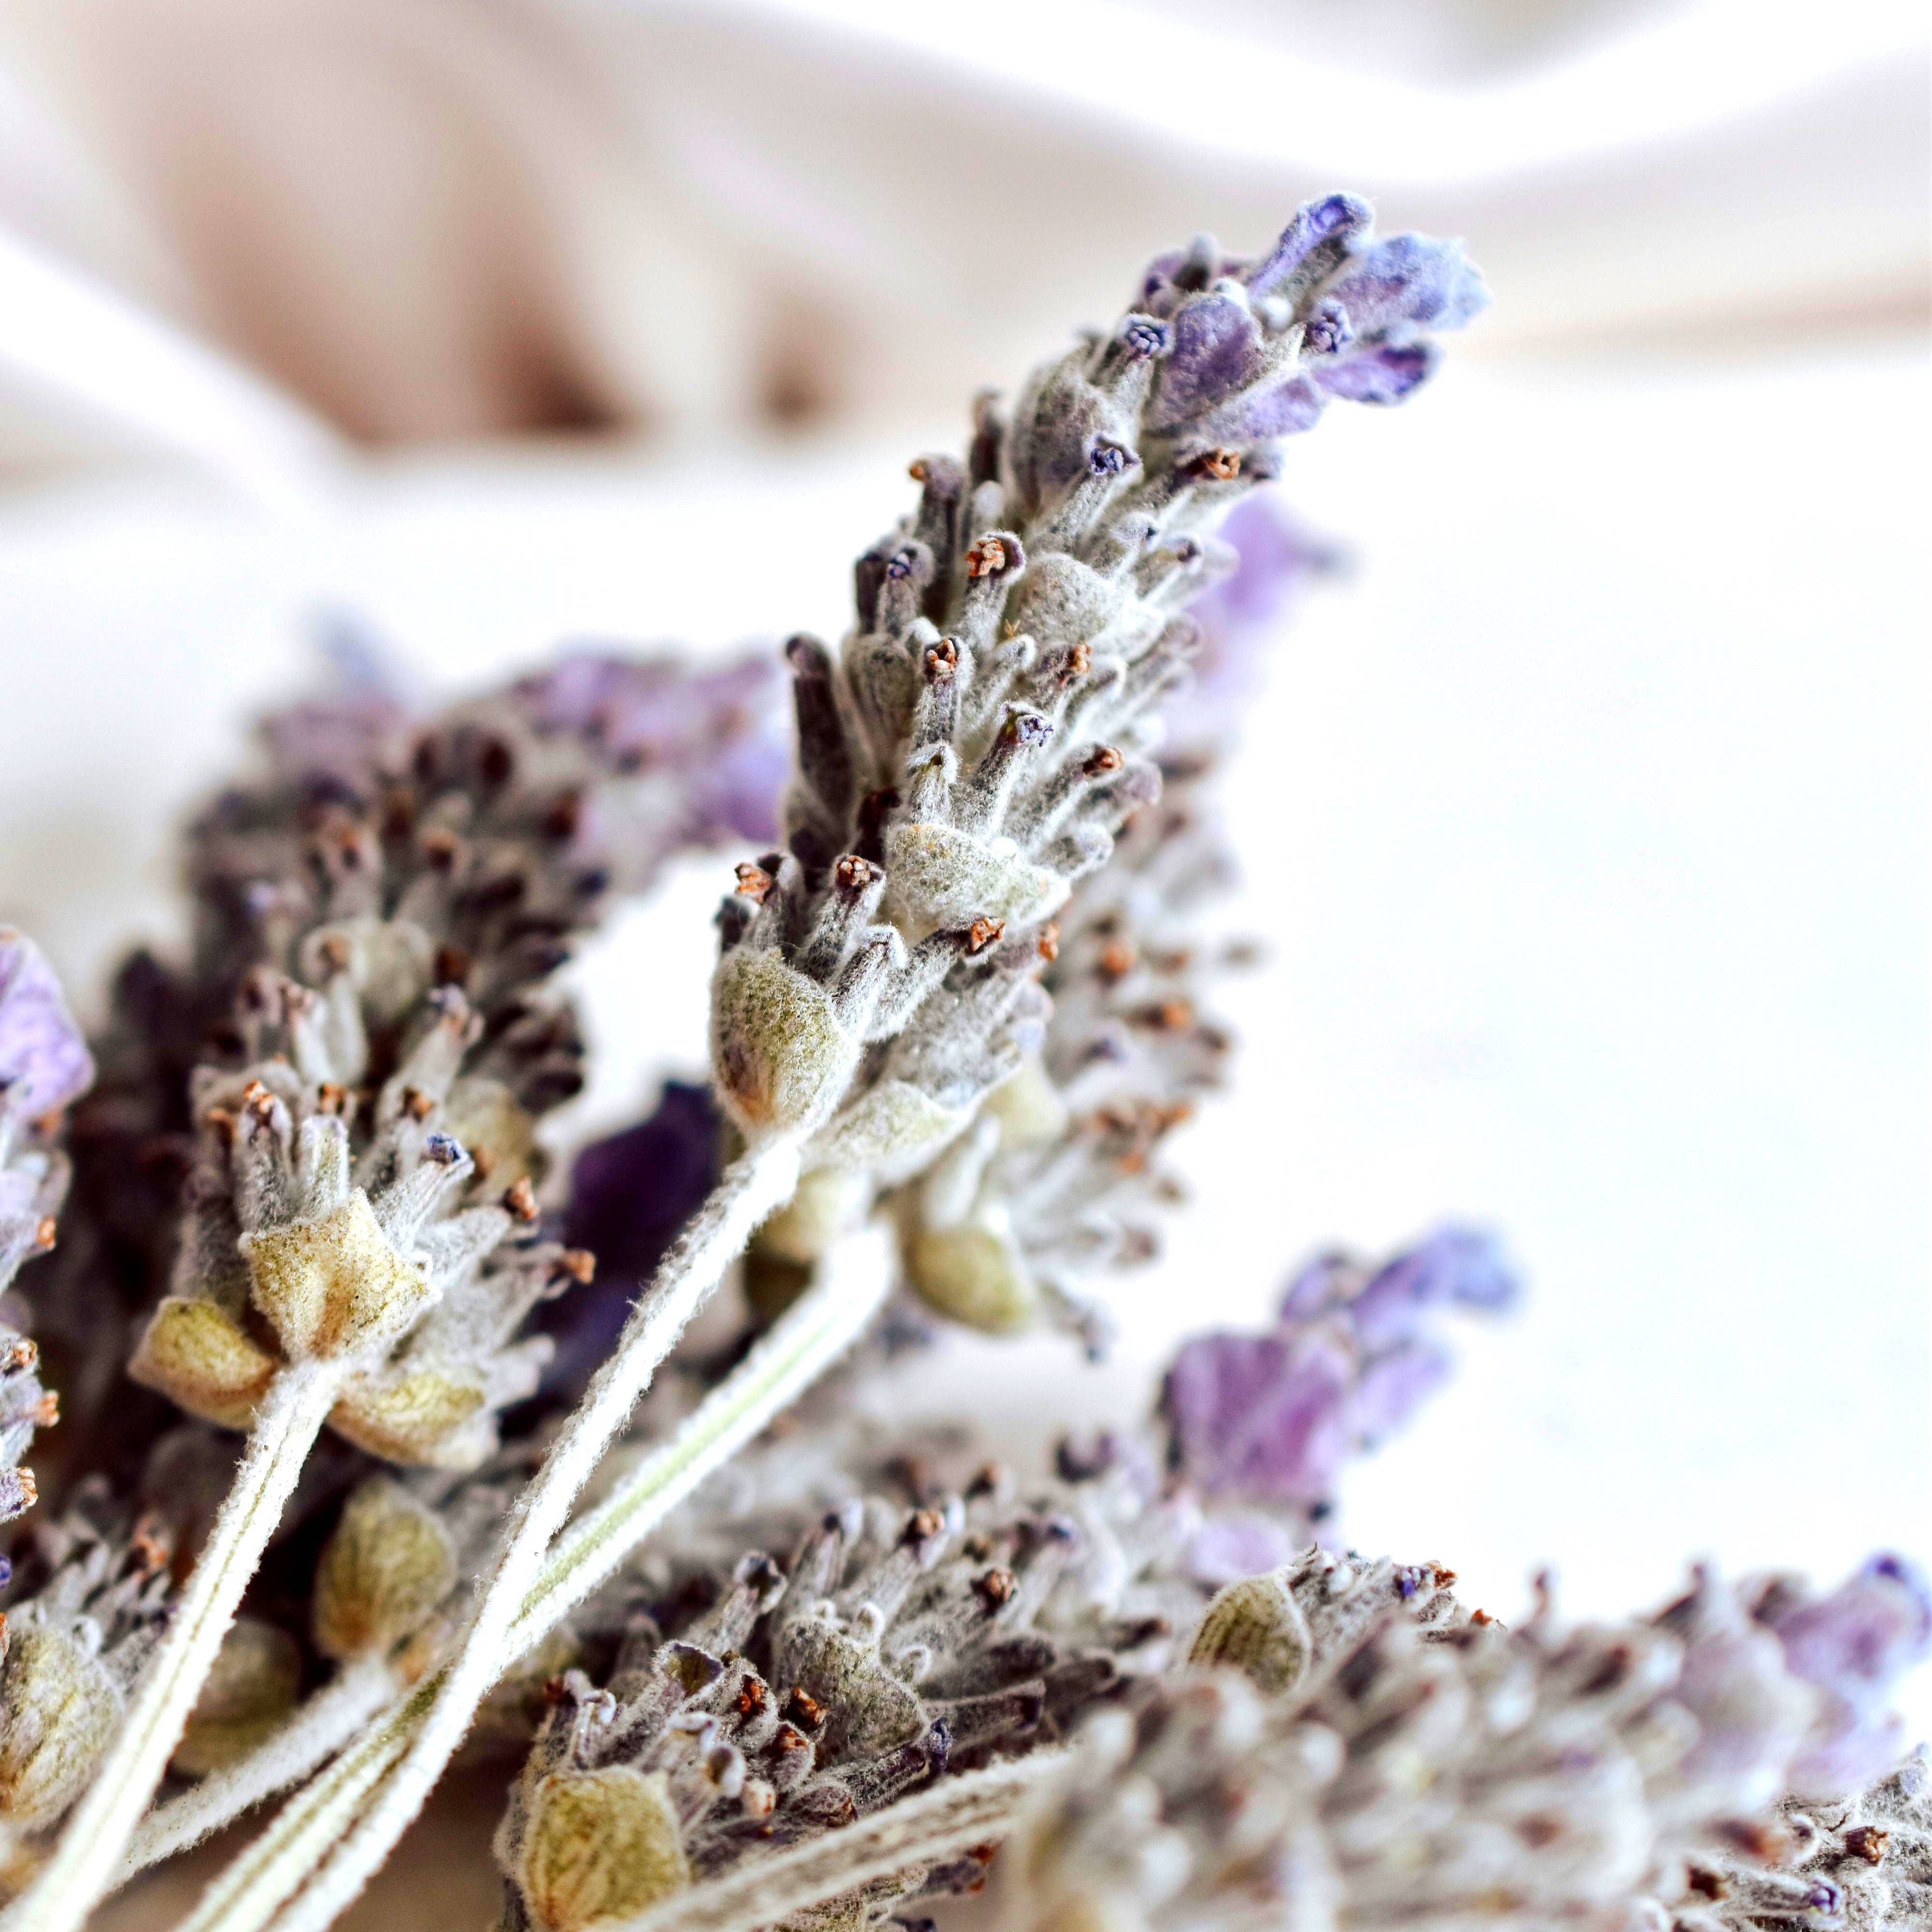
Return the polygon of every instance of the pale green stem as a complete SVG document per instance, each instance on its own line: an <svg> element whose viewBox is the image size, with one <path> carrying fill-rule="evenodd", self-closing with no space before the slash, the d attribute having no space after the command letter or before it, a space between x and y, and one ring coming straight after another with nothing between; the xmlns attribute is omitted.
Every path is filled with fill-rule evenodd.
<svg viewBox="0 0 1932 1932"><path fill-rule="evenodd" d="M0 1919L4 1932L74 1932L117 1878L123 1855L178 1740L240 1600L334 1399L343 1370L332 1364L302 1363L280 1370L265 1395L230 1492L171 1617L164 1639L141 1677L122 1726L86 1796L70 1818L56 1849L28 1890Z"/></svg>
<svg viewBox="0 0 1932 1932"><path fill-rule="evenodd" d="M940 1782L842 1829L769 1857L750 1856L740 1868L667 1900L628 1920L610 1922L604 1932L753 1932L865 1885L944 1862L1008 1832L1031 1793L1060 1769L1066 1758L1064 1750L1049 1750Z"/></svg>
<svg viewBox="0 0 1932 1932"><path fill-rule="evenodd" d="M616 1570L658 1523L809 1387L860 1335L881 1304L892 1280L889 1235L871 1226L843 1240L818 1268L812 1286L664 1444L647 1456L598 1504L574 1522L545 1556L491 1663L483 1689L543 1638ZM393 1707L358 1742L289 1803L260 1839L217 1879L179 1932L256 1932L274 1920L277 1932L296 1924L323 1924L342 1906L320 1895L332 1874L326 1870L284 1918L274 1917L356 1818L401 1757L446 1680L441 1672Z"/></svg>
<svg viewBox="0 0 1932 1932"><path fill-rule="evenodd" d="M302 1780L336 1754L366 1722L392 1702L400 1687L396 1673L382 1657L371 1657L347 1663L330 1682L308 1698L275 1732L238 1761L212 1774L148 1814L135 1834L116 1882L124 1883L146 1867L190 1847L278 1792Z"/></svg>

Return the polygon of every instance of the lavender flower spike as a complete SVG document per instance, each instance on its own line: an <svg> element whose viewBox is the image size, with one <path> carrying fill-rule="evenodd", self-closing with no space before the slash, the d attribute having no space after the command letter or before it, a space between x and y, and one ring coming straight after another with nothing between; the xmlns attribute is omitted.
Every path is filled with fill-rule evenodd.
<svg viewBox="0 0 1932 1932"><path fill-rule="evenodd" d="M1384 405L1402 400L1433 372L1437 357L1430 333L1462 326L1489 304L1489 292L1460 244L1406 233L1376 240L1368 206L1352 196L1334 195L1304 205L1270 253L1253 262L1224 257L1210 238L1202 237L1186 254L1162 256L1150 265L1138 294L1141 307L1171 325L1174 343L1150 412L1150 426L1178 440L1243 442L1298 433L1312 427L1331 398Z"/></svg>
<svg viewBox="0 0 1932 1932"><path fill-rule="evenodd" d="M0 928L0 1294L7 1292L23 1261L52 1246L56 1214L68 1192L68 1168L65 1157L52 1145L52 1117L78 1097L93 1081L94 1064L49 964L32 942L11 928ZM37 1429L51 1426L58 1414L56 1398L38 1379L38 1350L34 1341L0 1318L0 1522L13 1520L34 1504L37 1493L33 1473L21 1462Z"/></svg>

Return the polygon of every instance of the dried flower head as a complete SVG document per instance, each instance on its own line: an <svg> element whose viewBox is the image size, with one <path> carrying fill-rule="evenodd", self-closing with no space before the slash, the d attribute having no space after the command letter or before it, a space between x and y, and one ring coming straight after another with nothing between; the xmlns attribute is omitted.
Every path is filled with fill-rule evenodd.
<svg viewBox="0 0 1932 1932"><path fill-rule="evenodd" d="M112 1502L104 1486L90 1481L58 1519L37 1525L22 1557L20 1586L24 1594L7 1612L4 1658L0 1656L0 1820L14 1833L38 1832L56 1822L84 1790L116 1731L136 1678L161 1632L172 1586L170 1539L154 1523L135 1521Z"/></svg>
<svg viewBox="0 0 1932 1932"><path fill-rule="evenodd" d="M1234 562L1210 533L1231 506L1277 466L1265 440L1287 425L1229 399L1319 356L1350 369L1474 313L1479 285L1456 254L1406 237L1370 247L1358 203L1310 203L1254 276L1256 299L1287 308L1256 320L1237 282L1156 263L1140 310L1033 376L1009 424L983 400L968 461L920 458L919 506L858 562L856 625L836 656L810 637L792 640L799 769L784 809L788 848L746 867L721 917L724 946L713 989L712 1066L723 1104L748 1139L806 1138L805 1167L858 1178L822 1182L776 1241L800 1250L863 1199L868 1181L908 1181L968 1131L986 1096L1018 1074L1041 1039L1045 1007L1032 986L1054 944L1040 928L1111 856L1123 826L1159 796L1160 706L1184 678L1200 632L1182 609ZM1022 1209L1074 1221L1094 1187L1091 1160L1048 1160L1054 1183L979 1198L988 1165L1011 1137L984 1124L913 1239L911 1271L930 1300L982 1328L1024 1327L1053 1288L1010 1226L1015 1193L1030 1192ZM1175 1113L1161 1100L1097 1116L1106 1157L1135 1166ZM1216 361L1202 330L1230 302L1246 317L1252 368ZM1192 1036L1192 1003L1177 994L1147 1002L1140 1015L1150 1030ZM1354 352L1319 334L1348 300L1360 311Z"/></svg>
<svg viewBox="0 0 1932 1932"><path fill-rule="evenodd" d="M1163 1666L1208 1594L1185 1570L1189 1513L1162 1498L1148 1468L1129 1456L1064 1459L1059 1476L1022 1484L992 1465L950 1487L971 1446L945 1437L884 1438L862 1449L834 1423L835 1455L775 1442L681 1512L638 1570L652 1613L636 1616L606 1690L571 1672L520 1780L497 1844L511 1894L506 1924L561 1928L584 1923L587 1899L624 1898L626 1910L853 1820L913 1787L1059 1737L1079 1712L1130 1676ZM984 1862L950 1858L904 1875L880 1899L975 1887ZM723 1556L760 1534L770 1544L803 1532L786 1569L760 1555ZM868 1479L914 1492L911 1506L857 1488Z"/></svg>
<svg viewBox="0 0 1932 1932"><path fill-rule="evenodd" d="M1520 1631L1456 1609L1441 1594L1445 1573L1405 1571L1318 1551L1275 1576L1224 1592L1196 1634L1195 1662L1237 1666L1141 1688L1125 1708L1096 1718L1055 1792L1046 1796L1003 1860L1012 1877L1004 1927L1241 1928L1286 1924L1522 1927L1661 1925L1657 1896L1678 1894L1723 1846L1776 1848L1768 1811L1830 1719L1813 1686L1793 1671L1754 1590L1728 1590L1700 1571L1690 1593L1650 1619L1557 1630L1546 1605Z"/></svg>
<svg viewBox="0 0 1932 1932"><path fill-rule="evenodd" d="M225 795L197 828L194 881L205 910L202 977L215 983L235 958L259 960L236 984L225 1054L197 1067L188 1085L197 1142L179 1256L135 1356L135 1375L208 1420L243 1426L280 1364L322 1356L354 1364L331 1420L359 1446L394 1462L466 1467L489 1454L501 1408L533 1393L549 1342L514 1338L532 1306L583 1278L580 1258L538 1236L537 1118L578 1089L581 1046L570 1009L543 986L616 883L640 881L680 838L714 830L719 804L670 812L665 787L718 782L713 752L746 734L760 677L725 673L724 692L665 668L585 658L407 734L390 707L364 703L318 730L316 706L270 734L281 764L266 785Z"/></svg>

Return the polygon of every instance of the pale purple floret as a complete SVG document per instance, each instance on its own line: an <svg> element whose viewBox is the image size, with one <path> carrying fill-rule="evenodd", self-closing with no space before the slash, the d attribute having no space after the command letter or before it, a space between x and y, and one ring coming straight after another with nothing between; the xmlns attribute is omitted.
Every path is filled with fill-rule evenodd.
<svg viewBox="0 0 1932 1932"><path fill-rule="evenodd" d="M1348 196L1332 195L1304 205L1270 253L1254 262L1223 256L1205 240L1186 254L1163 255L1150 265L1138 295L1142 309L1171 323L1173 343L1148 418L1150 428L1237 445L1298 433L1312 427L1331 397L1382 405L1402 400L1433 372L1436 354L1427 334L1462 326L1489 304L1488 291L1459 244L1408 233L1376 239L1368 206Z"/></svg>
<svg viewBox="0 0 1932 1932"><path fill-rule="evenodd" d="M1357 1365L1334 1340L1216 1334L1184 1343L1167 1373L1164 1402L1181 1472L1203 1495L1272 1499L1309 1504L1325 1498L1349 1447L1348 1410Z"/></svg>
<svg viewBox="0 0 1932 1932"><path fill-rule="evenodd" d="M1220 534L1236 551L1238 566L1190 604L1189 613L1202 626L1202 644L1190 662L1192 681L1169 700L1164 716L1167 744L1182 752L1222 742L1234 732L1247 706L1260 690L1265 653L1292 620L1304 594L1317 580L1340 571L1346 561L1341 548L1262 495L1246 498L1230 513Z"/></svg>
<svg viewBox="0 0 1932 1932"><path fill-rule="evenodd" d="M32 942L14 928L0 927L0 1111L16 1119L31 1119L68 1105L85 1091L94 1078L94 1064L50 965Z"/></svg>
<svg viewBox="0 0 1932 1932"><path fill-rule="evenodd" d="M1776 1637L1750 1618L1736 1588L1722 1584L1707 1566L1698 1565L1690 1593L1661 1612L1654 1621L1682 1642L1684 1649L1671 1697L1697 1719L1697 1742L1676 1769L1676 1778L1699 1790L1705 1810L1748 1814L1773 1801L1786 1790L1787 1768L1809 1736L1817 1714L1815 1698L1792 1679Z"/></svg>
<svg viewBox="0 0 1932 1932"><path fill-rule="evenodd" d="M717 1178L720 1120L708 1089L669 1081L654 1112L643 1121L585 1146L574 1160L562 1236L568 1246L588 1250L596 1256L596 1273L590 1285L543 1305L536 1325L555 1339L557 1348L544 1377L546 1391L580 1389L609 1353L644 1283Z"/></svg>
<svg viewBox="0 0 1932 1932"><path fill-rule="evenodd" d="M1449 1226L1375 1270L1336 1252L1318 1256L1298 1272L1283 1296L1275 1330L1260 1336L1223 1332L1197 1336L1182 1346L1168 1373L1163 1397L1174 1467L1202 1497L1317 1507L1330 1497L1344 1461L1400 1425L1449 1374L1449 1358L1422 1329L1426 1310L1452 1304L1492 1312L1509 1305L1519 1292L1516 1276L1492 1236Z"/></svg>
<svg viewBox="0 0 1932 1932"><path fill-rule="evenodd" d="M1351 1300L1348 1316L1360 1340L1372 1347L1405 1338L1413 1330L1418 1312L1428 1306L1452 1304L1496 1311L1509 1306L1520 1291L1517 1277L1496 1239L1484 1231L1448 1225L1384 1265Z"/></svg>
<svg viewBox="0 0 1932 1932"><path fill-rule="evenodd" d="M677 778L692 837L728 835L769 842L776 834L778 801L788 770L785 677L776 659L762 652L717 669L697 672L670 658L640 661L589 649L566 654L552 669L520 681L513 693L539 730L566 730L592 742L615 769Z"/></svg>
<svg viewBox="0 0 1932 1932"><path fill-rule="evenodd" d="M416 710L404 692L392 656L385 642L355 614L333 610L319 614L309 626L312 641L332 671L332 688L323 696L304 700L262 718L260 728L278 774L292 782L363 796L372 796L384 771L399 767Z"/></svg>
<svg viewBox="0 0 1932 1932"><path fill-rule="evenodd" d="M1898 1678L1932 1653L1932 1592L1922 1572L1902 1557L1886 1553L1870 1559L1856 1575L1826 1597L1792 1602L1774 1589L1758 1612L1782 1643L1786 1667L1822 1693L1826 1709L1807 1749L1792 1768L1791 1784L1801 1795L1836 1796L1882 1774L1902 1755L1902 1733L1886 1708Z"/></svg>

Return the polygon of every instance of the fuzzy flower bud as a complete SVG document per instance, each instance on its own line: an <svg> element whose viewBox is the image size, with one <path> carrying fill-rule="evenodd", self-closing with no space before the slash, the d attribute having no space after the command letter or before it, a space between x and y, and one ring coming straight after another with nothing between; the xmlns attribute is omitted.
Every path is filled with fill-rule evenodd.
<svg viewBox="0 0 1932 1932"><path fill-rule="evenodd" d="M384 1654L418 1630L459 1582L457 1550L450 1533L436 1511L394 1480L378 1478L365 1482L351 1494L319 1562L311 1594L312 1630L317 1648L338 1662Z"/></svg>
<svg viewBox="0 0 1932 1932"><path fill-rule="evenodd" d="M179 1776L202 1777L247 1756L284 1723L296 1706L301 1684L302 1662L299 1648L287 1632L260 1619L243 1616L230 1628L170 1762L170 1769Z"/></svg>
<svg viewBox="0 0 1932 1932"><path fill-rule="evenodd" d="M172 1291L151 1317L130 1372L205 1420L242 1428L284 1362L332 1360L345 1372L331 1424L360 1446L390 1461L461 1468L478 1462L494 1444L496 1412L533 1391L548 1342L510 1340L530 1306L576 1278L563 1250L533 1238L536 1204L526 1174L492 1202L475 1202L478 1159L440 1126L476 1022L461 995L448 988L425 1001L404 1034L401 1060L367 1109L352 1108L346 1097L367 1047L301 1065L278 1057L232 1076L205 1068L194 1084L202 1132ZM284 1018L308 1012L299 987L268 988Z"/></svg>
<svg viewBox="0 0 1932 1932"><path fill-rule="evenodd" d="M168 1544L145 1523L129 1528L91 1487L57 1522L41 1526L33 1540L30 1594L9 1607L0 1670L0 1822L18 1831L39 1831L56 1822L86 1789L122 1718L131 1688L160 1636L171 1588Z"/></svg>

